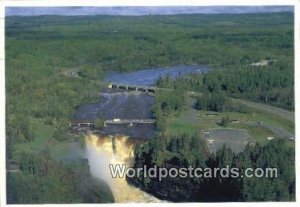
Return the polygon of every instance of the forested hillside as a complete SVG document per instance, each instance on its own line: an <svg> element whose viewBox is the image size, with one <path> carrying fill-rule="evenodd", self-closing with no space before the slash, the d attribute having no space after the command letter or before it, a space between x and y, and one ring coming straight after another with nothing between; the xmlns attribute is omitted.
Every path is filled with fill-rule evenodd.
<svg viewBox="0 0 300 207"><path fill-rule="evenodd" d="M295 200L295 175L294 171L295 167L294 150L287 146L285 141L281 140L273 141L264 146L257 145L254 147L248 145L244 152L237 154L233 153L229 148L224 147L217 151L215 155L210 155L205 148L205 143L199 136L195 135L191 136L184 134L180 136L165 136L157 137L146 144L138 147L135 154L135 168L143 168L145 164L148 169L155 166L158 168L172 169L191 168L202 168L202 176L184 177L170 177L172 176L163 177L161 181L156 177L143 176L148 174L144 171L138 176L134 178L128 178L129 181L162 199L178 202L198 202L251 201L291 201ZM223 177L219 175L216 177L205 177L205 168L213 169L220 168L224 168L228 165L231 168L237 168L244 170L249 167L253 168L260 167L270 168L275 167L278 169L278 178L265 177L261 178L255 177Z"/></svg>
<svg viewBox="0 0 300 207"><path fill-rule="evenodd" d="M69 165L62 163L54 146L66 144L73 139L67 132L68 122L79 104L98 100L102 77L109 71L130 71L158 66L179 65L207 65L216 71L182 80L179 87L199 91L211 92L220 90L232 96L258 100L292 110L294 106L293 85L294 61L293 46L293 13L272 13L268 14L233 14L199 15L146 16L134 17L112 16L49 16L27 17L7 17L5 22L6 100L6 133L7 161L14 160L20 164L20 171L14 174L8 173L8 203L77 202L114 202L111 193L104 183L95 183L87 171L89 165L81 160ZM171 110L182 107L182 97L175 94L167 102L168 106L162 109L159 113L167 113ZM158 84L164 87L174 87L178 82L161 80ZM249 65L262 60L271 60L270 64L263 66L253 66ZM93 183L93 187L78 184L77 181L83 178L87 179L86 183ZM79 173L79 161L85 173ZM98 189L104 189L100 196ZM24 186L31 186L27 190ZM63 149L58 148L62 154ZM64 185L62 189L57 189Z"/></svg>

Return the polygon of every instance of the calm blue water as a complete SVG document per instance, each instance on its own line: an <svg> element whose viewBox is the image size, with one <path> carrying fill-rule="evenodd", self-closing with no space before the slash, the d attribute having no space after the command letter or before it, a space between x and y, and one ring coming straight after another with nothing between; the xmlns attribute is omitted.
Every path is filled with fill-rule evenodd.
<svg viewBox="0 0 300 207"><path fill-rule="evenodd" d="M155 84L159 77L162 77L169 76L173 78L189 73L199 73L208 71L210 69L206 66L188 66L180 65L178 66L172 66L159 68L147 69L131 72L126 73L122 73L112 72L106 75L105 80L109 82L118 83L120 83L132 85L146 85L150 86Z"/></svg>

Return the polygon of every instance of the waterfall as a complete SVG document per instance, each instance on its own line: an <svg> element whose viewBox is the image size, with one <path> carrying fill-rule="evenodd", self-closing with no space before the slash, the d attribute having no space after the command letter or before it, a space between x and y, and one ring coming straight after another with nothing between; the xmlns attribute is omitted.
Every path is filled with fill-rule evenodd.
<svg viewBox="0 0 300 207"><path fill-rule="evenodd" d="M138 188L128 184L125 177L123 178L112 178L109 167L110 164L121 164L119 165L125 164L129 167L131 166L133 161L134 155L134 148L136 143L131 139L126 136L108 136L102 137L95 135L91 134L86 136L86 154L89 162L91 175L95 177L106 181L111 189L114 196L115 202L119 203L134 202L161 202L160 200L143 191Z"/></svg>

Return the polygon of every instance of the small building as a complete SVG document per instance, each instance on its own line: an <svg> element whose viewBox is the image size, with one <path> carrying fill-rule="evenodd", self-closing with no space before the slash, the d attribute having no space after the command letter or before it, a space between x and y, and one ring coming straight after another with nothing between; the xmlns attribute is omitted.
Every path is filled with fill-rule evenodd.
<svg viewBox="0 0 300 207"><path fill-rule="evenodd" d="M234 124L239 124L241 122L238 120L232 120L231 122Z"/></svg>

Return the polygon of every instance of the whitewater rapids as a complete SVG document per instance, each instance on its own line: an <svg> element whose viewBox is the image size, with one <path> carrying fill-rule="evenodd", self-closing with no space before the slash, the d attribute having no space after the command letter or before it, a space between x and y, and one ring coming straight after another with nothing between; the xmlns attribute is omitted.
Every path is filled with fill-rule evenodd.
<svg viewBox="0 0 300 207"><path fill-rule="evenodd" d="M121 164L119 165L125 164L129 167L132 166L133 159L134 155L134 149L135 143L130 140L125 136L114 136L116 137L109 136L103 137L99 137L93 134L88 134L90 135L86 135L86 155L88 159L90 168L91 175L95 177L106 181L112 191L116 203L141 202L160 202L162 201L149 194L143 191L138 188L128 184L125 178L112 178L109 167L110 164Z"/></svg>

